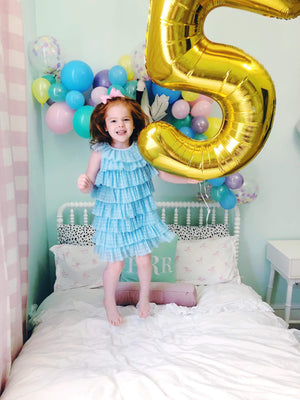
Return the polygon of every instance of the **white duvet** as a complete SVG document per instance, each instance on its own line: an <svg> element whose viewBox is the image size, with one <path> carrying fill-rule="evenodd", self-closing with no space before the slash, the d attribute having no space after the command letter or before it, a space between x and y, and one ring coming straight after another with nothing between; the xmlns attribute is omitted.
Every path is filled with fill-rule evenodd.
<svg viewBox="0 0 300 400"><path fill-rule="evenodd" d="M300 399L300 347L296 330L288 330L285 323L273 313L272 309L248 286L230 283L198 288L198 305L192 308L180 307L173 304L162 306L153 305L151 316L145 320L139 318L135 307L131 306L120 308L125 321L121 327L114 327L108 324L102 304L103 289L76 289L53 293L41 305L34 319L37 325L33 334L14 363L8 384L1 400L138 400L161 400L165 399L180 400L225 400L229 399L254 400L295 400Z"/></svg>

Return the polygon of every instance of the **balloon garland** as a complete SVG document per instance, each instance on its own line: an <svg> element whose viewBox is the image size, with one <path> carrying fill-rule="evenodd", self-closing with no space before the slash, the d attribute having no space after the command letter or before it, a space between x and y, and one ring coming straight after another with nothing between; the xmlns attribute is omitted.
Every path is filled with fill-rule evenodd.
<svg viewBox="0 0 300 400"><path fill-rule="evenodd" d="M56 60L52 51L51 64L44 53L42 42L49 43L54 40L58 50L58 43L53 37L41 37L36 40L40 45L39 49L34 49L37 61L31 56L32 67L38 69L42 76L34 80L32 84L32 93L35 99L42 105L48 106L45 116L46 125L54 133L60 135L65 134L74 130L79 136L85 139L90 139L89 127L91 114L95 106L101 102L100 97L104 94L109 94L113 86L125 95L135 99L142 94L141 103L142 108L152 121L166 120L184 135L196 141L205 141L215 136L221 125L221 119L216 117L210 117L214 100L206 96L188 91L177 91L161 87L150 80L145 69L145 45L138 45L133 51L131 55L124 55L119 59L118 63L109 69L100 70L95 75L87 63L79 60L73 60L63 65L57 61L62 57L59 49ZM211 187L210 196L225 209L232 209L239 200L234 190L242 190L244 179L239 172L224 178L213 179L206 181ZM28 50L33 53L33 48Z"/></svg>

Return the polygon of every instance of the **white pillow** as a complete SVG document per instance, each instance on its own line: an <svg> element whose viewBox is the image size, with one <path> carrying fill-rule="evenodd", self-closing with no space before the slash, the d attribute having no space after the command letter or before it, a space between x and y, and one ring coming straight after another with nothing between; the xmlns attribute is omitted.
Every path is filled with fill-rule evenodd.
<svg viewBox="0 0 300 400"><path fill-rule="evenodd" d="M228 237L203 239L201 240L178 240L175 265L176 271L176 280L180 282L192 283L196 285L207 285L226 282L234 280L240 282L239 272L238 272L236 256L236 239L233 235Z"/></svg>
<svg viewBox="0 0 300 400"><path fill-rule="evenodd" d="M53 245L50 249L54 254L55 258L56 274L56 280L54 286L55 291L81 287L98 287L103 285L102 275L107 263L105 261L101 261L98 255L94 251L94 246L85 246L64 244L62 245Z"/></svg>

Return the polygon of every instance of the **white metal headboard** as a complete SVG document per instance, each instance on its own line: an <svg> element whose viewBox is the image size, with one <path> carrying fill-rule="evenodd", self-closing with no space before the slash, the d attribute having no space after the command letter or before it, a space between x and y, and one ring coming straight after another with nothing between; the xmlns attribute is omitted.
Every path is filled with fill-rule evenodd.
<svg viewBox="0 0 300 400"><path fill-rule="evenodd" d="M158 202L156 203L160 212L162 220L169 224L176 224L189 226L192 225L201 225L221 223L228 225L231 234L236 236L237 240L236 250L237 248L237 258L238 256L238 252L240 232L240 212L237 206L230 210L225 210L217 203L211 202L206 204L203 202L175 202L170 201L166 202ZM65 224L72 224L87 225L91 223L93 217L91 212L95 202L67 202L60 206L57 213L57 226Z"/></svg>

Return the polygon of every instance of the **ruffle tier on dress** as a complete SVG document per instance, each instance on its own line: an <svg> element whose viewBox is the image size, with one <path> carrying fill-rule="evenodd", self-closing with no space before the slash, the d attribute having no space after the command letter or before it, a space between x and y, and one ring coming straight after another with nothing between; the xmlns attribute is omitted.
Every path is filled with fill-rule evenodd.
<svg viewBox="0 0 300 400"><path fill-rule="evenodd" d="M170 242L175 236L161 220L157 212L157 207L153 197L154 189L152 179L159 172L144 160L139 151L136 143L125 149L116 149L105 143L93 145L93 150L101 152L101 168L97 176L92 196L95 200L93 225L96 231L94 236L95 250L102 260L112 262L135 256L141 256L149 253L162 242Z"/></svg>

